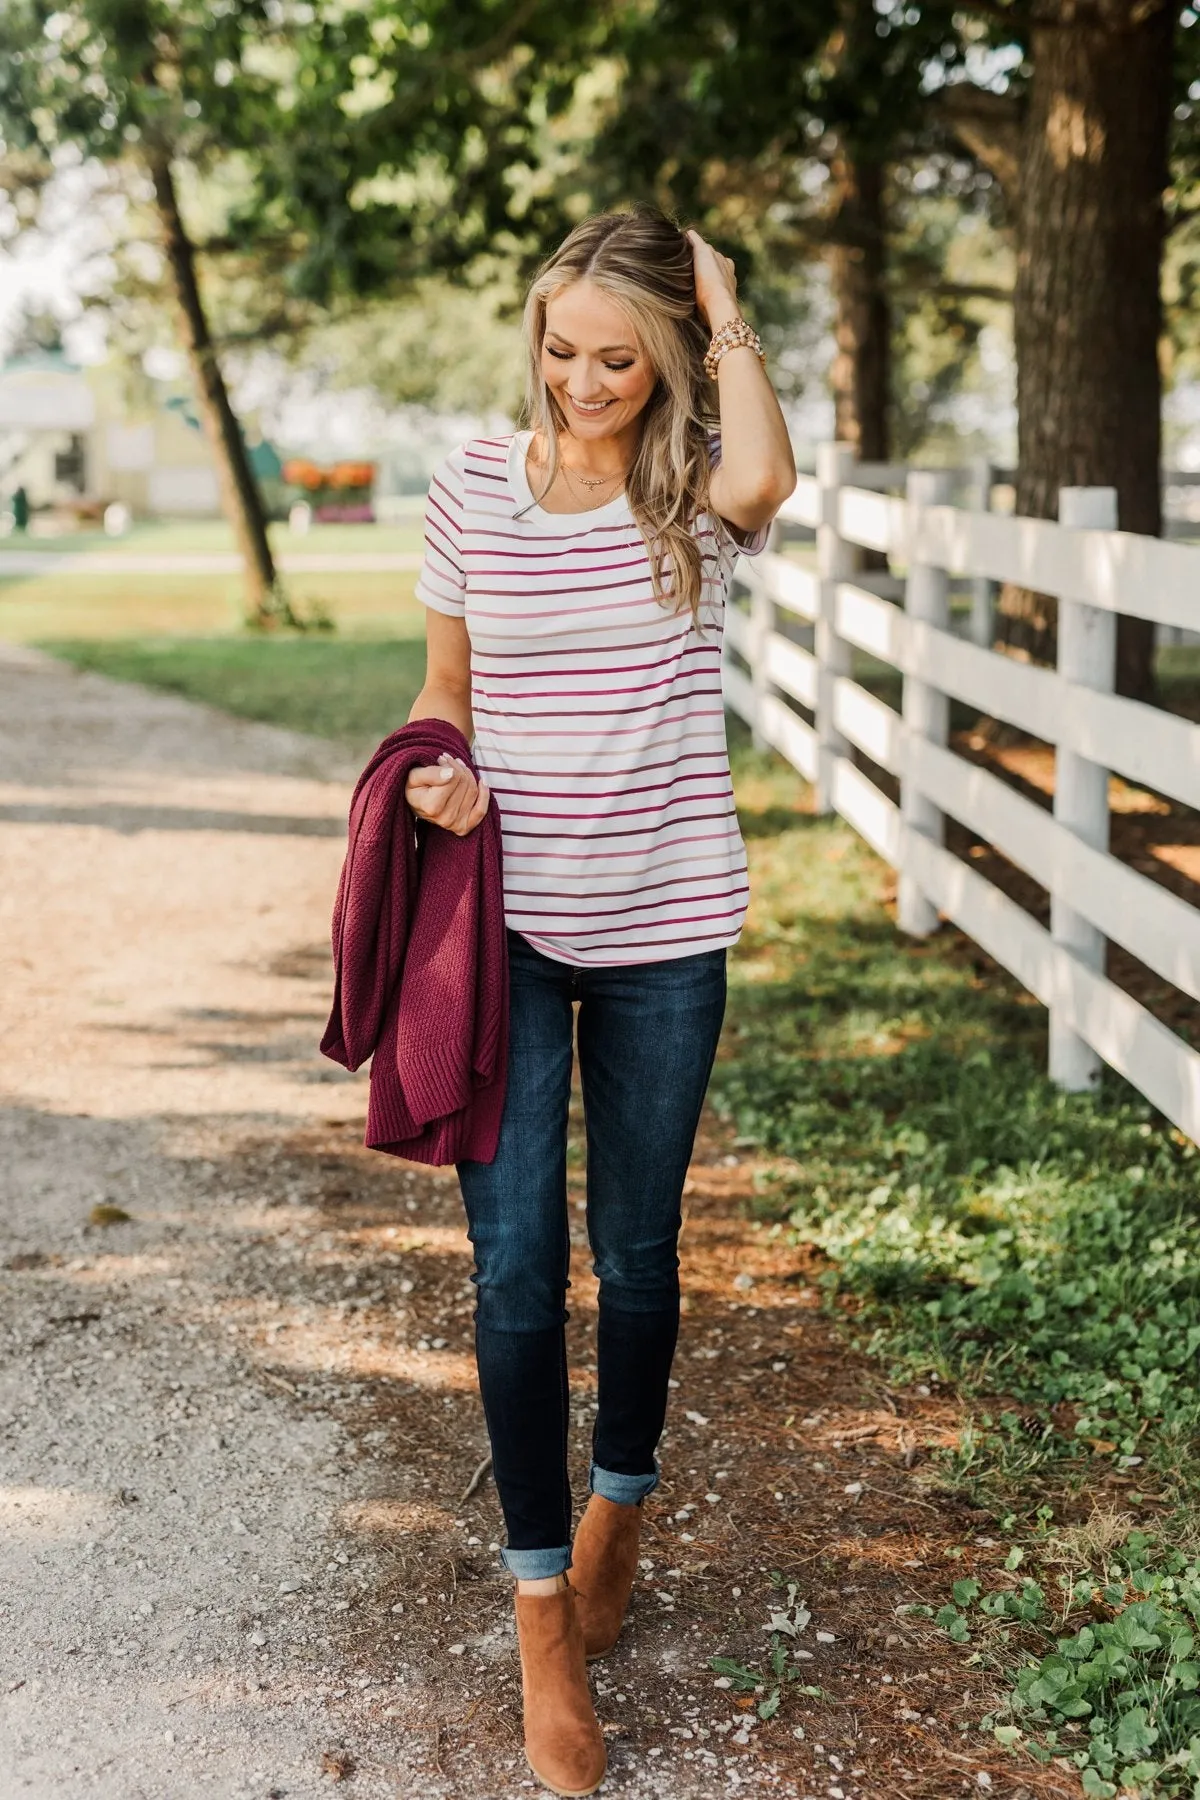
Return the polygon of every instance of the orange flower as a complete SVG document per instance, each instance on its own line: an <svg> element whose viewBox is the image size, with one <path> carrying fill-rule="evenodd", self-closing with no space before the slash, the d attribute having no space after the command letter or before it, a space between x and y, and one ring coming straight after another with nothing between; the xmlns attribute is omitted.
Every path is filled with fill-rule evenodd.
<svg viewBox="0 0 1200 1800"><path fill-rule="evenodd" d="M335 464L329 472L328 480L330 486L334 488L355 489L368 488L372 485L375 474L375 465L370 462L361 462L348 461Z"/></svg>

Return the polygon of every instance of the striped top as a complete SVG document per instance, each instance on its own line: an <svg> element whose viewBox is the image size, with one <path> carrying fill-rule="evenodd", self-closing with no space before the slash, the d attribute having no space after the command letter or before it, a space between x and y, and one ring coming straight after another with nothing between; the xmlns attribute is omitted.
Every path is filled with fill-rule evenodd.
<svg viewBox="0 0 1200 1800"><path fill-rule="evenodd" d="M547 956L572 965L619 965L669 959L732 944L740 934L748 899L746 856L734 809L721 692L721 640L726 600L737 555L763 549L765 528L743 548L715 515L704 515L697 526L705 577L700 631L654 599L648 551L624 494L586 513L555 514L534 503L525 468L530 431L472 441L449 454L433 477L426 508L426 554L415 592L426 606L466 621L470 639L474 755L501 808L506 923Z"/></svg>

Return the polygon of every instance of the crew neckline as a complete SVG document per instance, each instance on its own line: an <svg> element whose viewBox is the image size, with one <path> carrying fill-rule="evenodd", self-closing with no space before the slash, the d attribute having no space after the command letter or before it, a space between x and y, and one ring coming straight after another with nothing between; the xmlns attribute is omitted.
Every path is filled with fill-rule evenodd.
<svg viewBox="0 0 1200 1800"><path fill-rule="evenodd" d="M534 431L527 429L513 433L507 459L507 474L508 484L523 518L534 517L546 531L567 533L628 515L630 511L624 489L611 500L596 508L563 513L549 511L534 499L526 470L526 459Z"/></svg>

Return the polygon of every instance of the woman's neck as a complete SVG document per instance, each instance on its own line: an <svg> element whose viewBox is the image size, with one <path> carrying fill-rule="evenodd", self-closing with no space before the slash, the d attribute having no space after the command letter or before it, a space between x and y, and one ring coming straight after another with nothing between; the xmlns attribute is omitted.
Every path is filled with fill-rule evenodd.
<svg viewBox="0 0 1200 1800"><path fill-rule="evenodd" d="M615 481L624 477L636 451L639 434L638 423L634 422L627 428L608 437L583 442L568 431L559 431L557 439L558 460L576 474L594 481L610 477ZM530 447L530 460L536 468L548 468L547 447L544 434L535 429Z"/></svg>

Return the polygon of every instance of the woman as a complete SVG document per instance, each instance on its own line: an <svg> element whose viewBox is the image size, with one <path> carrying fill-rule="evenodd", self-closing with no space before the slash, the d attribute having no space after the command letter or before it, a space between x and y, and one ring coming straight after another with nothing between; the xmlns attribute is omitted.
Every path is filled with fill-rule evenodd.
<svg viewBox="0 0 1200 1800"><path fill-rule="evenodd" d="M605 1773L604 1743L587 1688L585 1661L615 1643L636 1572L641 1503L659 1480L656 1459L679 1320L678 1247L681 1193L724 1012L726 948L737 939L747 906L746 859L734 812L720 692L720 624L736 554L761 550L769 523L796 483L793 453L756 336L739 314L733 265L698 236L648 208L594 217L577 226L533 281L526 308L529 430L468 443L449 456L431 483L419 596L427 608L427 679L409 717L449 719L472 740L481 780L450 756L412 773L405 793L415 813L454 833L473 830L495 792L501 811L511 990L508 1086L497 1158L457 1166L476 1263L476 1357L515 1589L528 1758L536 1775L557 1794L590 1794ZM566 1137L575 999L587 1138L587 1224L599 1285L598 1390L589 1501L572 1550L568 1454Z"/></svg>

